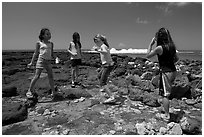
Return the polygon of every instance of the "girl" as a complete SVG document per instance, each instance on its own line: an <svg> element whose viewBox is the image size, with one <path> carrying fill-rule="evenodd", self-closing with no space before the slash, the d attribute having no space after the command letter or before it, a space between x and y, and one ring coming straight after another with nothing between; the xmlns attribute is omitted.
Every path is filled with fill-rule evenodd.
<svg viewBox="0 0 204 137"><path fill-rule="evenodd" d="M158 100L158 102L162 103L164 108L165 114L160 116L166 121L167 121L170 119L169 108L169 100L168 98L171 92L171 86L176 77L176 68L174 64L174 63L178 61L177 53L176 52L176 48L174 43L172 39L169 31L165 28L160 28L158 32L157 32L155 36L152 40L149 46L147 53L147 58L150 58L156 55L157 55L159 63L160 69L160 85L159 83L160 95L164 97L163 98ZM153 47L154 43L157 43L156 49L152 50L152 45Z"/></svg>
<svg viewBox="0 0 204 137"><path fill-rule="evenodd" d="M73 33L73 41L70 42L69 46L67 51L71 54L71 65L72 69L71 71L72 83L71 87L74 88L76 88L74 87L78 84L79 85L78 79L79 71L79 64L80 66L82 61L81 60L82 56L81 53L81 49L80 36L78 32L74 32L76 33Z"/></svg>
<svg viewBox="0 0 204 137"><path fill-rule="evenodd" d="M30 99L36 97L35 95L37 95L33 90L35 84L39 78L43 69L44 68L45 68L48 74L49 83L52 91L51 97L52 95L52 99L54 99L55 95L56 95L54 87L53 73L52 70L51 61L53 57L53 43L49 41L51 38L51 34L49 29L48 28L44 28L40 30L39 40L36 44L36 48L32 58L31 63L28 64L28 68L30 68L32 66L35 59L38 55L38 59L36 65L36 70L35 75L31 81L30 86L27 93L26 94L27 98Z"/></svg>
<svg viewBox="0 0 204 137"><path fill-rule="evenodd" d="M94 47L94 50L99 52L100 54L102 64L102 68L100 72L99 71L99 75L100 87L101 87L100 91L102 92L106 91L109 97L110 98L105 101L106 102L113 101L115 99L113 95L111 94L110 90L107 85L107 80L110 73L113 69L114 67L114 63L111 57L109 43L108 45L107 39L102 35L98 34L94 37L94 41L96 45L96 47Z"/></svg>

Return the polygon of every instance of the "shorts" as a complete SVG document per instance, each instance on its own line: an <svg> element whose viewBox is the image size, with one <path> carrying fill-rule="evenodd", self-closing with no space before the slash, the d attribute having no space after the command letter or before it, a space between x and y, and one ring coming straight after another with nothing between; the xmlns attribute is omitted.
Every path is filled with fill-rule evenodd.
<svg viewBox="0 0 204 137"><path fill-rule="evenodd" d="M176 72L161 72L160 75L159 91L159 93L160 95L165 97L169 97L170 93L171 95L172 84L176 77Z"/></svg>
<svg viewBox="0 0 204 137"><path fill-rule="evenodd" d="M49 67L51 67L51 60L46 60L42 58L38 58L36 65L36 68L41 69Z"/></svg>
<svg viewBox="0 0 204 137"><path fill-rule="evenodd" d="M114 65L110 65L104 64L106 65L102 65L102 68L98 75L99 80L100 82L100 86L103 86L107 84L107 80L109 75L110 75L110 72L114 69Z"/></svg>
<svg viewBox="0 0 204 137"><path fill-rule="evenodd" d="M81 65L82 61L81 59L71 59L71 66L74 67Z"/></svg>

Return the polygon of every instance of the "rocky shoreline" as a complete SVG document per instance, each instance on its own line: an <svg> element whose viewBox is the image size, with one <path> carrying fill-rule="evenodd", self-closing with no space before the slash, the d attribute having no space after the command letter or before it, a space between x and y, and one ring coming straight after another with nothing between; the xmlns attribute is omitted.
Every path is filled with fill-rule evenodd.
<svg viewBox="0 0 204 137"><path fill-rule="evenodd" d="M80 68L80 76L79 78L85 87L70 88L71 79L69 55L65 52L59 52L55 53L60 60L59 64L53 63L54 80L59 94L59 101L52 102L46 99L50 92L47 75L44 71L38 81L35 89L39 96L38 103L26 101L25 94L30 84L30 80L34 74L34 69L27 69L26 65L30 62L33 52L3 52L2 57L2 134L5 135L94 135L182 135L190 135L188 134L198 135L202 135L202 61L192 60L180 60L176 65L178 71L178 75L174 83L171 98L170 110L171 118L169 122L163 121L159 115L163 112L160 105L157 101L158 95L158 63L149 61L143 58L133 58L126 56L111 55L117 64L109 79L109 85L112 92L117 95L117 102L110 104L105 104L101 103L106 98L99 91L99 83L97 77L97 70L100 66L100 61L99 54L93 54L83 53L82 65Z"/></svg>

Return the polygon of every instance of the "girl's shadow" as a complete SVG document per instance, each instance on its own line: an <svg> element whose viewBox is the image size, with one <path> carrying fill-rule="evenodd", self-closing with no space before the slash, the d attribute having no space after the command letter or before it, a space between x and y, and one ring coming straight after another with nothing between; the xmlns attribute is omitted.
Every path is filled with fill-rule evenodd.
<svg viewBox="0 0 204 137"><path fill-rule="evenodd" d="M179 123L183 116L184 116L185 112L182 110L180 111L175 112L177 113L170 113L170 118L169 122L172 122Z"/></svg>

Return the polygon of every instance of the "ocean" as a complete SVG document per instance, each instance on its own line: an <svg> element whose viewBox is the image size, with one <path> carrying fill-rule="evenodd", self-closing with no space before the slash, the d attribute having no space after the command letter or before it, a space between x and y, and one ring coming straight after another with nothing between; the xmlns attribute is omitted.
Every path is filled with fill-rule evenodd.
<svg viewBox="0 0 204 137"><path fill-rule="evenodd" d="M185 59L192 60L198 60L202 61L202 52L201 50L197 50L191 51L193 50L189 51L191 50L183 50L178 52L178 56L180 60L187 60ZM145 54L131 54L129 53L127 54L128 53L122 55L126 55L134 58L137 57L144 57L147 55ZM157 59L157 57L155 56L153 57L149 60L156 61Z"/></svg>
<svg viewBox="0 0 204 137"><path fill-rule="evenodd" d="M178 53L179 59L184 60L188 59L189 60L198 60L202 61L202 50L179 50ZM144 57L147 55L143 53L120 53L117 55L126 55L134 58L137 57ZM7 52L34 52L34 50L2 50L2 53ZM54 52L67 52L67 50L65 49L55 49ZM152 61L156 61L157 59L156 55L155 57L151 58ZM82 52L86 52L91 50L85 49L83 49Z"/></svg>

